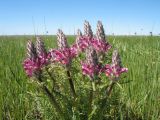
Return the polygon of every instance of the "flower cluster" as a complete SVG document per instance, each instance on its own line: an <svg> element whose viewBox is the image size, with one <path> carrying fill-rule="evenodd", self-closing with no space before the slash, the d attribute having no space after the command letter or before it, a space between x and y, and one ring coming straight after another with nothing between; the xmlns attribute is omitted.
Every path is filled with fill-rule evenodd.
<svg viewBox="0 0 160 120"><path fill-rule="evenodd" d="M34 76L33 75L38 73L44 65L48 64L48 56L43 42L40 37L37 37L36 46L35 48L35 46L31 40L28 41L27 46L27 57L24 61L23 65L27 75L30 77Z"/></svg>
<svg viewBox="0 0 160 120"><path fill-rule="evenodd" d="M111 50L111 45L105 40L105 36L103 26L101 22L99 21L98 20L97 31L97 36L95 37L93 37L93 33L90 25L88 21L85 21L84 26L84 33L83 37L82 34L78 35L76 41L76 45L79 50L79 51L83 51L89 47L89 46L93 46L94 49L98 52L107 52L110 48ZM77 31L80 32L80 30Z"/></svg>
<svg viewBox="0 0 160 120"><path fill-rule="evenodd" d="M33 77L39 85L41 89L47 96L54 107L56 111L59 115L55 118L70 119L75 118L80 119L81 113L85 115L88 119L97 118L100 116L107 116L103 114L106 109L106 105L103 103L107 102L115 84L119 79L121 74L128 71L128 69L123 67L121 61L120 57L117 50L113 50L112 59L112 63L108 64L105 56L112 47L106 39L105 32L101 21L98 21L97 26L96 33L95 37L92 31L91 26L88 21L85 21L84 26L84 34L78 28L76 39L74 44L70 45L68 44L67 39L65 35L62 30L58 29L57 36L57 48L50 49L48 52L46 49L44 43L41 37L36 37L36 41L35 45L31 40L28 41L27 46L27 56L23 63L24 70L29 77ZM85 88L83 84L78 83L82 81L78 81L75 75L73 76L74 73L76 73L80 66L81 73L84 75L78 77L78 79L83 78L86 76L90 79L90 82L86 82ZM82 102L81 99L86 100L87 104L87 110L84 105L83 109L79 111L79 103L81 106ZM102 74L107 76L110 80L110 83L108 85L103 81L102 83ZM51 81L47 82L43 79L48 79L48 76ZM59 66L64 68L65 70L57 69ZM77 61L81 63L79 67L77 65ZM64 80L68 80L68 86L66 83ZM89 92L85 93L83 92L89 89ZM82 90L82 89L81 84L84 88L86 90ZM64 78L63 82L58 79L63 79ZM70 67L75 63L74 67ZM105 83L105 86L100 84ZM52 74L52 72L53 71L56 73ZM70 96L68 93L70 90ZM102 102L102 105L98 103ZM95 109L95 105L97 108L99 109ZM59 72L58 70L63 70ZM70 107L65 106L69 105ZM75 66L77 67L75 70ZM90 84L88 87L88 83ZM79 95L84 94L86 95ZM86 94L88 97L87 99ZM83 97L85 98L78 98ZM62 99L65 98L65 100Z"/></svg>
<svg viewBox="0 0 160 120"><path fill-rule="evenodd" d="M80 38L79 41L79 45L81 50L86 49L86 61L84 62L82 62L82 71L84 75L88 75L91 79L92 81L94 78L94 76L96 76L100 74L101 72L105 72L106 76L107 76L112 80L117 80L122 72L127 72L128 69L126 68L122 68L121 61L120 63L120 58L117 50L116 50L113 52L112 63L111 65L107 64L104 68L101 64L100 66L99 59L97 54L105 54L110 48L111 50L111 46L105 39L105 35L103 26L101 22L99 20L97 26L96 38L93 37L93 34L91 28L89 24L89 22L85 21L84 27L85 29L85 35ZM80 47L83 46L82 48Z"/></svg>
<svg viewBox="0 0 160 120"><path fill-rule="evenodd" d="M77 54L77 50L76 48L78 47L74 46L70 47L69 46L67 42L67 40L63 32L61 32L63 31L59 29L57 35L57 41L58 49L56 50L57 49L53 49L50 51L51 59L52 61L56 61L66 65L69 66L70 66L71 62L71 59L75 57Z"/></svg>
<svg viewBox="0 0 160 120"><path fill-rule="evenodd" d="M107 51L111 49L111 46L106 39L104 29L101 21L98 21L97 25L96 36L94 37L91 27L88 21L85 21L84 26L84 35L82 35L82 33L78 28L76 39L76 43L71 46L68 45L66 37L62 31L62 30L58 29L57 36L57 44L58 48L56 49L51 49L48 53L46 50L43 42L41 38L39 37L35 38L37 39L36 44L36 48L34 45L30 40L28 43L27 47L28 53L27 51L28 56L26 60L24 60L24 68L28 76L33 76L33 75L36 71L40 71L43 66L50 63L58 62L64 65L67 67L71 66L72 60L74 58L78 56L79 54L84 52L86 56L86 59L81 62L82 68L82 72L83 74L88 76L93 80L95 76L98 76L100 72L105 72L106 76L107 76L112 80L118 79L121 73L126 72L127 72L127 68L123 68L121 64L119 55L117 50L116 49L113 53L112 61L111 65L107 64L108 65L104 65L105 67L99 63L99 55L103 54L104 55Z"/></svg>

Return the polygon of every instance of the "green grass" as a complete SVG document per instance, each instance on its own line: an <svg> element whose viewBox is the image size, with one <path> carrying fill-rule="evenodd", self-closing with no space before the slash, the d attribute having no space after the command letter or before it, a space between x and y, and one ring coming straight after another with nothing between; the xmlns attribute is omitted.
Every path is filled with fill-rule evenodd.
<svg viewBox="0 0 160 120"><path fill-rule="evenodd" d="M118 114L120 119L127 119L124 115L128 116L137 115L133 119L156 120L160 119L160 57L160 37L132 36L118 36L114 37L110 36L108 40L113 46L119 50L124 67L128 67L129 70L124 80L120 81L122 87L119 91L119 101L123 101L123 105L117 103L116 109L118 110ZM35 96L33 93L38 91L36 86L30 83L30 81L27 76L26 76L22 67L22 63L26 55L26 44L27 40L35 37L31 36L1 36L0 39L0 118L5 120L14 119L12 120L33 119L28 116L32 116L35 106L38 106L42 113L45 119L53 119L51 106L43 95ZM55 47L56 36L43 36L45 40L45 43L48 49ZM68 37L70 44L75 40L73 36ZM41 104L39 105L35 105L35 98ZM122 107L125 106L125 109Z"/></svg>

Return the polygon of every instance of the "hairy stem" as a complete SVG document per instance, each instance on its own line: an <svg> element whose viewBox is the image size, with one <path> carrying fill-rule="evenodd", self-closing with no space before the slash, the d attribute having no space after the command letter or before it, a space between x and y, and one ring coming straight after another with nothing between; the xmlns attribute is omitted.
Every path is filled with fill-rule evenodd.
<svg viewBox="0 0 160 120"><path fill-rule="evenodd" d="M116 82L111 81L111 83L107 86L106 95L102 100L101 102L99 111L97 113L99 117L99 119L102 119L103 113L107 104L108 103L106 103L109 97L110 96L114 86Z"/></svg>
<svg viewBox="0 0 160 120"><path fill-rule="evenodd" d="M95 83L96 82L92 81L92 85L93 91L96 91Z"/></svg>
<svg viewBox="0 0 160 120"><path fill-rule="evenodd" d="M76 94L74 86L73 81L71 77L70 71L68 70L67 69L67 74L70 87L71 91L72 94L74 98L76 98Z"/></svg>
<svg viewBox="0 0 160 120"><path fill-rule="evenodd" d="M108 93L106 93L108 97L109 96L110 96L113 89L113 87L115 84L116 83L112 81L108 87L106 92Z"/></svg>
<svg viewBox="0 0 160 120"><path fill-rule="evenodd" d="M95 96L95 92L96 90L95 85L95 81L91 81L90 91L89 96L89 104L88 113L88 117L90 115L93 109L92 108L94 105L94 100L93 100Z"/></svg>
<svg viewBox="0 0 160 120"><path fill-rule="evenodd" d="M46 71L50 78L52 79L53 83L54 85L56 81L55 80L51 73L49 71L47 67L46 70Z"/></svg>
<svg viewBox="0 0 160 120"><path fill-rule="evenodd" d="M46 94L50 101L53 105L58 113L63 117L64 117L64 115L61 109L54 96L53 97L53 93L52 95L51 93L47 87L43 85L42 88L43 92Z"/></svg>
<svg viewBox="0 0 160 120"><path fill-rule="evenodd" d="M92 106L93 96L93 92L92 81L91 84L89 94L89 102L88 115L90 114L92 110Z"/></svg>
<svg viewBox="0 0 160 120"><path fill-rule="evenodd" d="M61 116L64 118L65 118L63 113L60 107L55 98L48 88L44 85L43 86L43 83L41 87L45 95L47 95L47 96L52 104L55 108L56 110L60 115ZM37 74L37 76L36 76L40 84L41 82L42 84L42 78L41 74Z"/></svg>
<svg viewBox="0 0 160 120"><path fill-rule="evenodd" d="M47 67L46 69L45 69L47 73L52 81L52 90L53 92L56 87L58 90L59 87L56 83L56 81L52 74L51 75L51 71L50 73Z"/></svg>

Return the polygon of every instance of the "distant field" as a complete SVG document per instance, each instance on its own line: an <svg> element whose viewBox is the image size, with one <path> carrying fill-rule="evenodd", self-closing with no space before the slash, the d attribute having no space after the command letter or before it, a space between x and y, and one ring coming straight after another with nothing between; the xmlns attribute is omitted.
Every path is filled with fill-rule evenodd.
<svg viewBox="0 0 160 120"><path fill-rule="evenodd" d="M119 92L121 93L120 98L125 104L130 109L126 109L126 114L130 115L133 112L139 119L152 120L156 120L160 119L160 37L133 36L111 36L107 39L113 46L119 50L121 56L122 62L129 70L124 79L122 83L122 88ZM12 120L32 119L28 117L32 114L34 100L30 91L36 91L36 87L34 85L30 84L28 79L24 72L22 67L22 63L25 57L26 53L26 43L29 38L34 38L34 36L0 36L0 119L7 120L14 119ZM36 98L41 102L41 108L43 108L44 119L52 119L52 110L50 105L44 100L45 96ZM55 47L56 36L43 36L47 49ZM68 40L71 44L74 40L74 36L68 36ZM119 112L121 112L121 105L119 105ZM121 118L123 119L123 114Z"/></svg>

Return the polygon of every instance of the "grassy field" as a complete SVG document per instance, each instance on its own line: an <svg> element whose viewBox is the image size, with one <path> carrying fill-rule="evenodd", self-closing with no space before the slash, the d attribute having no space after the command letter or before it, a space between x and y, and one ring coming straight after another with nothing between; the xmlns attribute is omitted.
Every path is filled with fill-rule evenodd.
<svg viewBox="0 0 160 120"><path fill-rule="evenodd" d="M124 116L132 116L132 114L137 115L133 119L156 120L160 119L160 37L133 36L111 36L107 39L112 45L120 51L121 55L122 62L129 70L126 76L122 82L122 88L118 90L120 94L119 101L123 101L124 105L120 104L116 106L118 111L119 118L122 119L127 118ZM43 119L53 119L51 106L46 100L45 96L42 95L37 97L36 95L37 87L30 83L27 76L26 76L22 67L22 63L26 55L26 43L29 38L35 38L32 36L1 36L0 39L0 119L5 120L11 120L34 119L30 117L33 113L36 114L36 112L33 112L35 108L41 110L41 114L43 114ZM47 49L55 47L56 36L43 36ZM70 36L68 38L71 43L74 41L74 37ZM122 111L122 106L126 105L125 110ZM125 114L121 113L125 111ZM31 94L35 92L35 94Z"/></svg>

